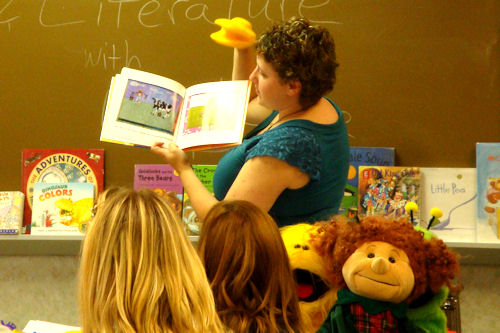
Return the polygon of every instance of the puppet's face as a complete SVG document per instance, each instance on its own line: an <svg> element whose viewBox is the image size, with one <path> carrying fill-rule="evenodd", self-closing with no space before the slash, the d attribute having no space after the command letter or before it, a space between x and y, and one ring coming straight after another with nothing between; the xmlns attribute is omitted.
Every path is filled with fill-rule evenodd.
<svg viewBox="0 0 500 333"><path fill-rule="evenodd" d="M410 265L408 257L405 252L385 242L375 241L365 243L352 254L343 265L342 272L345 281L349 289L354 293L370 299L399 303L405 300L412 292L414 285L414 275Z"/></svg>
<svg viewBox="0 0 500 333"><path fill-rule="evenodd" d="M316 251L311 243L310 233L316 232L318 227L311 225L302 223L282 228L281 233L290 261L291 267L294 273L297 284L297 290L299 297L299 304L301 312L303 316L304 332L316 332L324 321L330 308L336 303L338 287L326 284L326 276L325 265L322 258Z"/></svg>

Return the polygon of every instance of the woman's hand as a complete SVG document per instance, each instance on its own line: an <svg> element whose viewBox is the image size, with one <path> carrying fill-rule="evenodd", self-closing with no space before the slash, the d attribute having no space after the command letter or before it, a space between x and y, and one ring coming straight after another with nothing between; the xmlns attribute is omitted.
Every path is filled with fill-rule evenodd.
<svg viewBox="0 0 500 333"><path fill-rule="evenodd" d="M170 143L166 148L163 142L155 142L151 148L151 151L156 154L161 156L166 162L173 167L175 171L179 174L186 169L192 169L188 158L184 151L178 147L175 143Z"/></svg>

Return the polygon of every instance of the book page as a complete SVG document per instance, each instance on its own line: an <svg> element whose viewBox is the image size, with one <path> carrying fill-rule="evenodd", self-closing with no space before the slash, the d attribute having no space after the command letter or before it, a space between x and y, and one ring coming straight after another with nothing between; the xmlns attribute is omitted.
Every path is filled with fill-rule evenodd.
<svg viewBox="0 0 500 333"><path fill-rule="evenodd" d="M102 126L101 141L105 141L131 145L150 146L157 141L173 141L176 121L184 99L185 89L179 82L150 73L124 68L121 73L116 75L111 81L105 115Z"/></svg>
<svg viewBox="0 0 500 333"><path fill-rule="evenodd" d="M223 81L199 84L188 88L186 92L186 97L179 117L178 128L176 132L176 141L179 147L183 149L205 145L235 145L241 143L245 123L250 87L250 82L246 80L238 81Z"/></svg>

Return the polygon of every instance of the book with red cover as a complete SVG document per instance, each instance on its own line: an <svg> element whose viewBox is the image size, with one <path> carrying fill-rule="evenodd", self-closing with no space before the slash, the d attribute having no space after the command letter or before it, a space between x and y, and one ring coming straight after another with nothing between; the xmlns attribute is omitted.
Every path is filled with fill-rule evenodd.
<svg viewBox="0 0 500 333"><path fill-rule="evenodd" d="M24 149L22 152L22 191L25 195L23 227L23 233L30 234L30 229L32 213L32 204L34 185L37 182L50 183L87 182L95 184L95 198L104 189L104 149Z"/></svg>

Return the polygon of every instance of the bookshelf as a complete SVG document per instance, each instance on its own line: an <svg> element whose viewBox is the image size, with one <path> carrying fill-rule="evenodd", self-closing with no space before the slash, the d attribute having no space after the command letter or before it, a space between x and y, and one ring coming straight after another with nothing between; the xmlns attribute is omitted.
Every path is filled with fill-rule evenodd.
<svg viewBox="0 0 500 333"><path fill-rule="evenodd" d="M40 236L36 235L0 235L0 255L19 256L50 256L54 255L65 256L78 256L80 252L83 235L66 235L68 236L44 235ZM187 236L193 244L197 244L198 236Z"/></svg>

